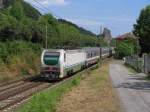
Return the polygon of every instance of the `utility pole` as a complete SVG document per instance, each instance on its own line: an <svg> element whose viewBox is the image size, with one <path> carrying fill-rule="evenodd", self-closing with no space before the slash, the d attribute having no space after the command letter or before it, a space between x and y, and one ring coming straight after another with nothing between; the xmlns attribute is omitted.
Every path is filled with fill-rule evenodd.
<svg viewBox="0 0 150 112"><path fill-rule="evenodd" d="M102 65L102 47L100 42L100 40L99 42L100 54L100 63L99 63L101 67ZM103 32L103 26L100 26L100 36L104 33ZM99 41L100 39L100 38L99 36Z"/></svg>
<svg viewBox="0 0 150 112"><path fill-rule="evenodd" d="M47 23L46 26L46 43L44 44L46 44L45 48L47 49L48 48L47 45Z"/></svg>

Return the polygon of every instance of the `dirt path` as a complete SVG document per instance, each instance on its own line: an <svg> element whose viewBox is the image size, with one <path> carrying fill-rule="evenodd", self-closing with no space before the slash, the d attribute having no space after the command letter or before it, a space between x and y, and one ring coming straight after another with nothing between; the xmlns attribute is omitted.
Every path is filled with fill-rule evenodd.
<svg viewBox="0 0 150 112"><path fill-rule="evenodd" d="M57 111L58 112L118 112L118 109L115 97L114 96L109 78L108 71L109 64L108 63L104 65L102 65L104 66L100 69L95 70L88 74L87 75L81 82L79 86L73 89L68 93L64 95L61 101L58 106Z"/></svg>
<svg viewBox="0 0 150 112"><path fill-rule="evenodd" d="M112 80L114 88L116 88L117 91L121 102L122 102L122 111L125 112L150 112L150 81L147 81L143 78L145 78L145 75L141 73L139 74L134 74L130 72L129 71L127 68L120 63L116 62L117 63L112 63L110 66L110 76Z"/></svg>

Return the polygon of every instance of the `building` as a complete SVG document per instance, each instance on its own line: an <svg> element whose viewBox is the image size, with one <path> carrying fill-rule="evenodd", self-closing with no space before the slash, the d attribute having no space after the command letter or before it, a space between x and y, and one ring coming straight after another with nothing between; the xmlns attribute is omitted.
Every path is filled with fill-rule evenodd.
<svg viewBox="0 0 150 112"><path fill-rule="evenodd" d="M118 41L122 41L128 39L135 39L136 41L137 37L132 33L125 33L125 34L117 36L116 38Z"/></svg>
<svg viewBox="0 0 150 112"><path fill-rule="evenodd" d="M111 31L109 29L105 28L104 27L103 33L103 37L104 41L105 41L109 44L111 42L112 38Z"/></svg>

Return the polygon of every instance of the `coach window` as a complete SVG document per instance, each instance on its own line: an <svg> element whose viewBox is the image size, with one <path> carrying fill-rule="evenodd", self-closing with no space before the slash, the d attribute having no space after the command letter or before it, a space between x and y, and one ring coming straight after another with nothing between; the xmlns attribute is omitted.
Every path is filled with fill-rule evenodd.
<svg viewBox="0 0 150 112"><path fill-rule="evenodd" d="M90 58L90 53L88 53L87 58Z"/></svg>
<svg viewBox="0 0 150 112"><path fill-rule="evenodd" d="M91 59L93 56L91 51L91 53Z"/></svg>
<svg viewBox="0 0 150 112"><path fill-rule="evenodd" d="M64 55L64 62L66 62L66 52Z"/></svg>

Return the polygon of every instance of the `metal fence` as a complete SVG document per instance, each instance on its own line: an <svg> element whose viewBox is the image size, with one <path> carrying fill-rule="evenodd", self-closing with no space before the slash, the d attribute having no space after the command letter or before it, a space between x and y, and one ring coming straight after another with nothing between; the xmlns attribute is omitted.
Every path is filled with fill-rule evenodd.
<svg viewBox="0 0 150 112"><path fill-rule="evenodd" d="M145 53L141 59L140 57L135 55L133 56L129 56L125 57L125 64L129 65L130 66L139 72L142 72L148 74L150 77L150 55L146 54Z"/></svg>
<svg viewBox="0 0 150 112"><path fill-rule="evenodd" d="M143 58L137 57L139 56L133 55L135 56L127 56L125 59L125 64L126 64L130 66L139 72L142 72L143 70L144 65L144 61Z"/></svg>
<svg viewBox="0 0 150 112"><path fill-rule="evenodd" d="M150 55L145 55L147 54L143 55L144 64L143 68L143 72L149 74L150 76Z"/></svg>

